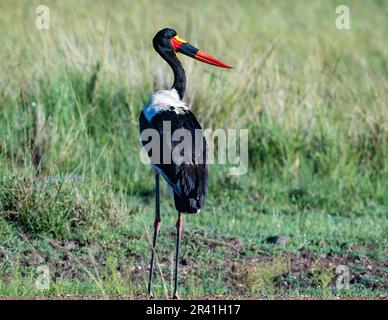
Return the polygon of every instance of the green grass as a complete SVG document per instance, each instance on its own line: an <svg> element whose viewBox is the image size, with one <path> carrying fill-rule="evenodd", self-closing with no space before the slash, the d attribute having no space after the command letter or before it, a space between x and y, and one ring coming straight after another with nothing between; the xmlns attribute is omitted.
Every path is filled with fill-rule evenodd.
<svg viewBox="0 0 388 320"><path fill-rule="evenodd" d="M228 176L226 166L210 165L209 196L205 208L199 215L185 216L182 252L181 295L186 296L307 296L330 297L334 295L372 297L387 297L388 287L388 82L386 31L388 27L386 1L342 1L350 6L351 30L341 32L335 28L335 1L226 1L157 1L116 1L114 5L101 1L49 1L51 28L47 31L35 30L35 8L39 2L21 0L0 2L0 296L66 295L137 296L145 294L153 220L153 177L151 169L139 161L138 115L153 91L171 86L173 74L152 48L151 39L157 30L169 26L201 49L234 66L234 71L220 70L180 57L187 71L188 87L185 99L205 128L249 128L249 173L240 177ZM162 191L162 220L155 291L158 296L170 296L173 266L175 210L164 185ZM351 281L349 290L337 291L335 269L340 263L349 266ZM50 268L50 289L38 290L35 284L41 264ZM286 236L290 240L283 246L267 242L270 236Z"/></svg>

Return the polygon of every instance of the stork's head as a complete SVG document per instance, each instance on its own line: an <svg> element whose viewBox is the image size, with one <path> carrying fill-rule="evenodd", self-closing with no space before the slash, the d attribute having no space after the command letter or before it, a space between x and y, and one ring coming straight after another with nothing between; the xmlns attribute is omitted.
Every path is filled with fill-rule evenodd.
<svg viewBox="0 0 388 320"><path fill-rule="evenodd" d="M154 48L162 57L175 56L179 52L190 57L202 62L223 68L232 68L232 67L217 59L211 56L196 48L185 40L178 36L175 30L170 28L166 28L161 30L154 36L153 40L153 44Z"/></svg>

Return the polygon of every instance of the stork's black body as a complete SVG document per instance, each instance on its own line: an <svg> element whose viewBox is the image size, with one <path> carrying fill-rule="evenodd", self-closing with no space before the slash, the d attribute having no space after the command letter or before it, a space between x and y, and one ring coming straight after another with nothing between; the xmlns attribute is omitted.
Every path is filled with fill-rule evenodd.
<svg viewBox="0 0 388 320"><path fill-rule="evenodd" d="M206 161L206 141L203 136L201 141L197 141L195 130L203 130L194 115L189 110L185 110L178 115L174 110L162 110L154 116L149 122L142 111L139 121L141 131L152 128L158 131L160 135L160 150L162 155L168 147L167 152L171 154L174 147L181 142L173 141L166 142L163 133L163 122L168 120L171 125L171 132L180 129L185 129L190 132L193 152L190 161L182 163L174 163L174 160L169 163L162 162L153 164L157 172L161 174L171 188L173 193L176 210L183 213L197 213L204 205L207 193L207 187L208 173ZM170 109L175 109L172 105Z"/></svg>
<svg viewBox="0 0 388 320"><path fill-rule="evenodd" d="M178 36L173 29L166 28L158 32L153 39L153 47L170 66L174 74L174 82L171 90L162 90L155 93L141 112L139 120L141 134L148 129L154 129L159 135L158 151L159 155L159 161L155 161L154 154L155 150L147 150L155 169L156 199L153 246L150 269L148 293L151 297L156 242L159 230L160 222L159 185L159 174L165 179L172 191L176 210L178 211L176 256L175 265L174 298L178 298L177 290L179 249L182 224L182 213L197 213L204 205L207 193L208 175L206 141L202 134L202 128L193 114L186 106L182 100L184 96L186 85L186 79L185 72L177 56L177 51L206 63L225 68L231 67L197 49ZM183 161L176 162L173 154L174 150L187 138L183 137L177 141L171 138L171 134L182 128L188 132L191 152ZM166 133L163 123L168 123L170 131ZM163 154L170 154L169 161L165 161ZM143 146L149 142L142 140Z"/></svg>

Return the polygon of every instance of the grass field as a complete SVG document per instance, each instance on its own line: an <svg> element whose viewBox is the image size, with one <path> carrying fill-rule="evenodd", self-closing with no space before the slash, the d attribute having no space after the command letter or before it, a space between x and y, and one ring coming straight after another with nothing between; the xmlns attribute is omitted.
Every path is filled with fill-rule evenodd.
<svg viewBox="0 0 388 320"><path fill-rule="evenodd" d="M154 90L171 87L172 75L168 67L153 50L150 40L159 29L170 26L199 48L234 66L232 71L220 70L181 56L188 78L186 101L205 128L249 128L249 172L242 176L230 176L224 165L210 165L209 196L205 209L199 214L184 217L180 288L182 296L316 297L388 297L388 88L387 1L340 1L350 7L351 30L342 31L335 28L337 1L114 1L44 1L50 9L50 30L35 29L35 9L40 1L0 1L0 296L120 296L141 297L146 291L153 219L153 173L139 160L138 115ZM171 295L176 215L172 201L163 183L161 209L162 215L155 292L160 298ZM337 268L342 265L349 269L349 289L336 289ZM49 271L50 282L46 290L35 286L43 274L42 266Z"/></svg>

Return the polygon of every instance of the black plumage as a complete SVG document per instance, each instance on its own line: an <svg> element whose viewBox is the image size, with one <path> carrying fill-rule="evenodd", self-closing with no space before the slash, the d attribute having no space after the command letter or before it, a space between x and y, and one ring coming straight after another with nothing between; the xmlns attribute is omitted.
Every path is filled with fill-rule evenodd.
<svg viewBox="0 0 388 320"><path fill-rule="evenodd" d="M166 151L170 154L171 163L163 163L163 156L160 157L160 163L152 163L164 178L173 190L175 206L178 211L184 213L197 213L204 205L207 192L208 171L207 164L206 141L201 127L197 120L191 111L187 110L182 110L178 113L174 111L174 107L156 113L149 122L142 111L139 119L141 131L151 128L159 132L160 138L160 155ZM183 163L175 163L172 154L172 150L179 144L184 142L182 136L180 141L165 141L171 137L167 137L163 133L163 124L164 120L169 122L172 133L179 129L186 129L191 139L191 155L189 159L185 159ZM152 160L151 149L147 152ZM147 144L144 140L142 144Z"/></svg>

